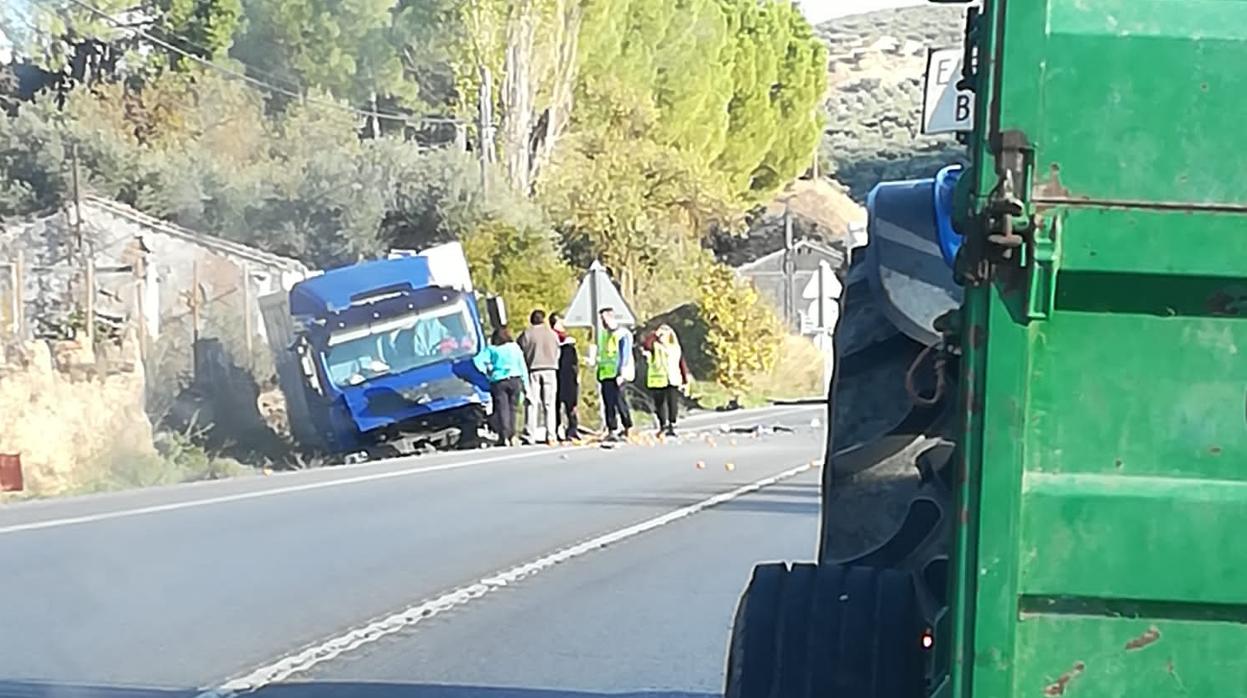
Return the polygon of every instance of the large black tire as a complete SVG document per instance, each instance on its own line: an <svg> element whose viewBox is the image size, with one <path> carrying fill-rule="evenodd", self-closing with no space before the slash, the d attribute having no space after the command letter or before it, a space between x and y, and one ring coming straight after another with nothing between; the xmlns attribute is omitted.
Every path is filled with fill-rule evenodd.
<svg viewBox="0 0 1247 698"><path fill-rule="evenodd" d="M920 645L923 626L909 574L897 570L833 565L769 563L755 567L754 574L739 603L729 648L725 698L921 698L925 689L923 650Z"/></svg>

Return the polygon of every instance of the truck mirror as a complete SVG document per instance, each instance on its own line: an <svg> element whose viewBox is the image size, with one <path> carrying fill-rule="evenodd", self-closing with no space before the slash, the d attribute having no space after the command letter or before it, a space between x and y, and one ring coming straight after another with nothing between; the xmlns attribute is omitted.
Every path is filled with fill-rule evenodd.
<svg viewBox="0 0 1247 698"><path fill-rule="evenodd" d="M306 382L319 396L324 394L309 346L305 338L300 338L292 349L297 354L299 366Z"/></svg>
<svg viewBox="0 0 1247 698"><path fill-rule="evenodd" d="M490 323L493 328L497 329L505 326L507 322L507 314L504 300L498 296L491 296L486 298L486 308Z"/></svg>

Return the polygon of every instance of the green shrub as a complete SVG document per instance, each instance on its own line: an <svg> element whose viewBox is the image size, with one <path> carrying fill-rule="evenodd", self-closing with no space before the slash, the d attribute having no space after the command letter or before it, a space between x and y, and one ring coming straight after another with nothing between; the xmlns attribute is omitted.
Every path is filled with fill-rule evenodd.
<svg viewBox="0 0 1247 698"><path fill-rule="evenodd" d="M782 334L780 323L769 306L761 300L755 288L739 279L731 269L721 265L714 265L702 276L700 284L700 311L706 325L705 347L713 362L713 378L734 395L742 395L748 391L756 375L770 371L774 365L779 351Z"/></svg>

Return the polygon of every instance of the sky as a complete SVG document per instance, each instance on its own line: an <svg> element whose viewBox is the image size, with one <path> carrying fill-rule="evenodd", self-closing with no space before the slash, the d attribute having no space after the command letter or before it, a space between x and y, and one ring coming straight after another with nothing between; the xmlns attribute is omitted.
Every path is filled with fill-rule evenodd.
<svg viewBox="0 0 1247 698"><path fill-rule="evenodd" d="M926 0L796 0L812 23L817 24L832 18L889 8L924 4ZM7 4L14 9L24 10L29 0L0 0L0 4ZM3 35L0 32L0 62L6 57L1 54L7 53Z"/></svg>
<svg viewBox="0 0 1247 698"><path fill-rule="evenodd" d="M797 0L807 17L814 25L833 18L883 9L926 4L926 0Z"/></svg>

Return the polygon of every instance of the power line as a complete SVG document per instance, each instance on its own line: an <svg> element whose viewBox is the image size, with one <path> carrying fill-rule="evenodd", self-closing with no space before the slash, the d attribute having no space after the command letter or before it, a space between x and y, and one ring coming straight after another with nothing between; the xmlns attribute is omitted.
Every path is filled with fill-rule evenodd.
<svg viewBox="0 0 1247 698"><path fill-rule="evenodd" d="M222 74L238 79L265 90L304 102L341 110L362 117L398 121L409 124L414 121L432 123L462 123L462 120L454 117L413 117L406 115L360 109L328 100L322 100L265 82L247 74L219 64L187 51L153 35L144 29L125 25L104 11L82 0L67 0L73 4L101 18L118 29L132 32L155 44ZM47 5L52 0L33 0ZM188 44L195 45L193 41L186 40Z"/></svg>

